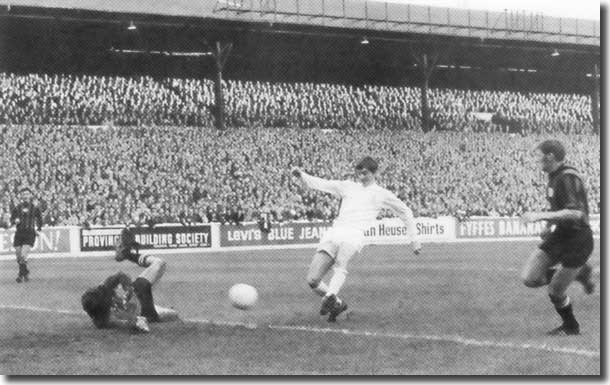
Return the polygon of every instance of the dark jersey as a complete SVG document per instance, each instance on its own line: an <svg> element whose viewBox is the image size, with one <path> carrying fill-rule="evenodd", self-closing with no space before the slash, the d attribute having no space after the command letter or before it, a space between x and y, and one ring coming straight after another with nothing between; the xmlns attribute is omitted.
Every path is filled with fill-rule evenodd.
<svg viewBox="0 0 610 385"><path fill-rule="evenodd" d="M259 228L263 233L269 233L272 227L271 218L270 214L266 213L262 213L258 222Z"/></svg>
<svg viewBox="0 0 610 385"><path fill-rule="evenodd" d="M578 230L589 226L589 213L587 195L584 185L576 169L569 166L561 166L559 169L549 174L549 181L547 189L547 198L551 207L551 211L558 211L566 209L582 211L585 215L583 220L568 222L563 221L556 224L559 230Z"/></svg>
<svg viewBox="0 0 610 385"><path fill-rule="evenodd" d="M40 209L29 202L25 203L21 203L15 207L12 211L11 216L11 224L16 225L18 231L35 231L36 229L40 230L42 226L42 217Z"/></svg>

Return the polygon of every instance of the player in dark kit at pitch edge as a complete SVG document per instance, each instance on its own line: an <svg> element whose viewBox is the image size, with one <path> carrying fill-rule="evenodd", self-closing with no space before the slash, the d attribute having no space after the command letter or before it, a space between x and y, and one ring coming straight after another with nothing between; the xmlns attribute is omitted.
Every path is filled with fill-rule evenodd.
<svg viewBox="0 0 610 385"><path fill-rule="evenodd" d="M550 335L575 335L580 333L580 326L574 316L571 303L566 291L572 282L577 281L583 285L586 293L591 294L595 286L592 280L592 268L587 262L593 250L593 235L589 223L589 214L586 190L577 170L564 164L565 150L562 144L555 140L546 140L538 146L540 164L544 172L548 173L549 179L547 190L547 198L550 204L550 212L526 212L522 218L525 223L540 221L547 221L547 226L542 235L543 241L537 251L533 253L525 266L522 276L524 284L529 287L539 287L548 284L548 293L551 301L563 321L562 325L551 331Z"/></svg>
<svg viewBox="0 0 610 385"><path fill-rule="evenodd" d="M27 257L31 249L34 245L37 233L35 232L41 230L42 224L42 216L39 208L32 203L32 194L31 190L27 188L20 189L21 201L12 211L11 216L11 224L16 226L16 230L13 243L16 251L16 257L19 268L19 272L16 281L19 283L29 280L29 271L27 267Z"/></svg>

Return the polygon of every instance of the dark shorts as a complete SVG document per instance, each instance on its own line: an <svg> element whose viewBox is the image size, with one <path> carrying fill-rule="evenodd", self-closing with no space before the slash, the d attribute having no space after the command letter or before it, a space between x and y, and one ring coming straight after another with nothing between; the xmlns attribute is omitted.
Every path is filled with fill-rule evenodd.
<svg viewBox="0 0 610 385"><path fill-rule="evenodd" d="M555 231L548 236L539 247L543 251L557 263L561 263L565 268L575 268L583 266L588 260L593 250L594 244L592 230L588 227L580 230L564 231Z"/></svg>
<svg viewBox="0 0 610 385"><path fill-rule="evenodd" d="M24 245L28 245L32 247L33 247L35 242L36 236L36 232L33 230L19 230L17 231L16 231L13 243L13 247L20 247Z"/></svg>

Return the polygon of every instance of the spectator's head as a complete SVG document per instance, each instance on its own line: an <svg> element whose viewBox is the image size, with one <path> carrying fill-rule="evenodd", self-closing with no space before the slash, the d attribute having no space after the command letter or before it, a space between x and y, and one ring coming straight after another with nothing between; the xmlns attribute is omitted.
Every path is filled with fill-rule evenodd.
<svg viewBox="0 0 610 385"><path fill-rule="evenodd" d="M20 198L22 201L23 202L30 202L32 199L32 192L29 187L24 187L20 189Z"/></svg>
<svg viewBox="0 0 610 385"><path fill-rule="evenodd" d="M564 161L566 152L564 147L560 141L556 140L546 140L538 145L537 149L539 152L539 161L541 165L543 171L549 173L554 171L562 165Z"/></svg>

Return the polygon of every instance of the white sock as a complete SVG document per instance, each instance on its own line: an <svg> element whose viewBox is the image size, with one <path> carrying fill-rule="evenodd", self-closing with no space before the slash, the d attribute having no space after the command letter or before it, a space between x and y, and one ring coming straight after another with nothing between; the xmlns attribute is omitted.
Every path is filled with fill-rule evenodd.
<svg viewBox="0 0 610 385"><path fill-rule="evenodd" d="M165 308L157 305L154 305L156 311L159 316L160 320L163 322L177 320L179 319L178 313L173 309L169 308Z"/></svg>
<svg viewBox="0 0 610 385"><path fill-rule="evenodd" d="M317 294L321 296L323 296L327 295L328 289L329 289L327 285L324 282L320 281L317 287L312 290Z"/></svg>
<svg viewBox="0 0 610 385"><path fill-rule="evenodd" d="M327 293L327 295L333 295L331 294L337 295L344 283L346 278L347 272L345 269L337 268L333 269L334 273L329 282Z"/></svg>

